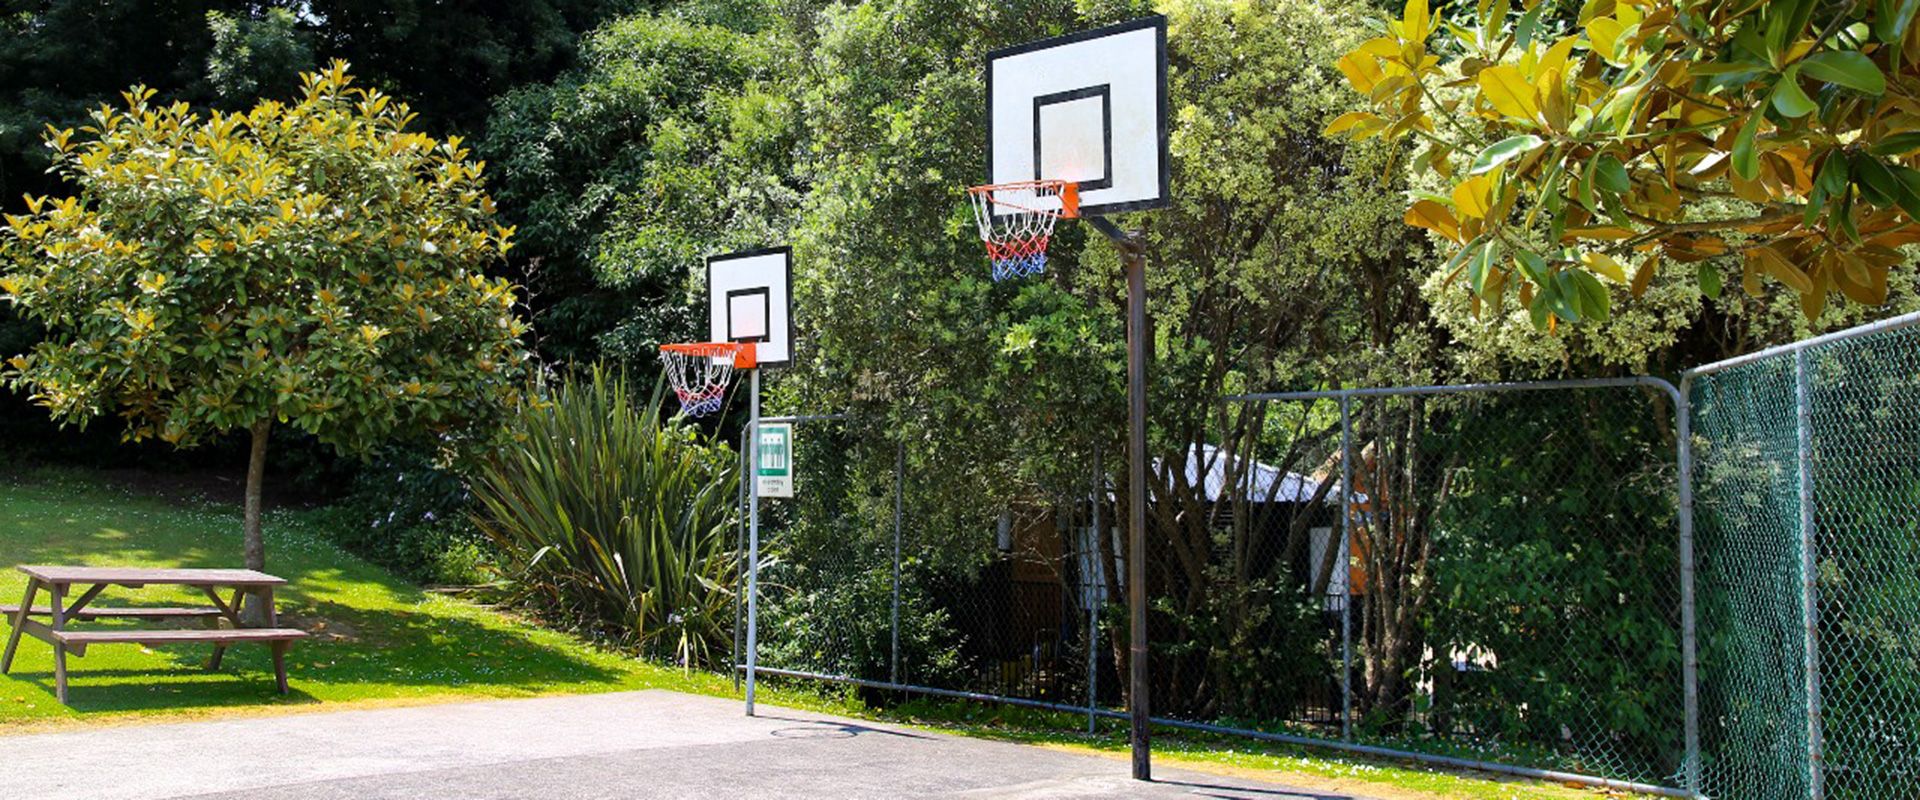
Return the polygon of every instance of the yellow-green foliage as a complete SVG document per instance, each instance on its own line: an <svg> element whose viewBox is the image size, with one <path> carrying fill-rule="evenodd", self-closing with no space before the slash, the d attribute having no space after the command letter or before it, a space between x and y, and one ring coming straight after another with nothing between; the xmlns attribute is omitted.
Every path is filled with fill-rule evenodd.
<svg viewBox="0 0 1920 800"><path fill-rule="evenodd" d="M1428 0L1408 0L1403 13L1336 63L1370 106L1330 122L1327 133L1424 144L1410 163L1445 178L1446 190L1414 199L1405 220L1451 242L1455 256L1446 271L1479 302L1499 303L1511 287L1537 327L1609 317L1614 282L1638 298L1664 263L1685 264L1707 296L1718 296L1723 278L1711 258L1734 251L1745 258L1740 282L1753 295L1774 281L1797 292L1806 318L1818 319L1831 296L1877 306L1889 297L1889 271L1909 260L1899 249L1920 241L1920 132L1920 26L1917 0L1829 3L1812 0L1586 0L1578 9L1540 0L1486 0L1430 8Z"/></svg>
<svg viewBox="0 0 1920 800"><path fill-rule="evenodd" d="M47 132L57 172L81 190L74 198L29 197L27 214L6 217L0 295L49 331L31 353L9 359L5 379L66 423L115 411L127 421L129 436L183 444L268 419L292 425L349 452L406 432L448 433L522 403L525 355L512 285L482 273L506 251L511 230L497 225L480 171L455 137L444 141L405 129L412 113L379 91L354 87L344 61L305 77L296 102L263 101L247 112L198 114L183 103L153 105L154 91L138 87L125 94L126 106L98 108L88 128Z"/></svg>

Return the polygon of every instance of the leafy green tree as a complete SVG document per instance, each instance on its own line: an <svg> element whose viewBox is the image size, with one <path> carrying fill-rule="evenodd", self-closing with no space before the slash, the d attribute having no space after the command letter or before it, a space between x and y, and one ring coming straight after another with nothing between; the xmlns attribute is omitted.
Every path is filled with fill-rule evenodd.
<svg viewBox="0 0 1920 800"><path fill-rule="evenodd" d="M28 214L7 216L0 297L47 328L48 338L9 362L5 378L63 422L80 425L109 412L126 420L126 436L192 446L222 432L240 430L251 434L244 533L246 566L261 569L260 500L270 431L276 423L297 428L344 452L361 452L396 437L416 434L445 447L491 431L484 424L523 403L527 361L513 287L484 273L507 249L511 230L497 225L480 171L460 143L406 130L412 112L376 90L354 87L342 61L307 76L297 103L262 102L246 113L195 113L186 103L154 104L151 88L128 91L125 108L99 108L85 132L50 130L47 136L61 174L82 190L68 198L30 197Z"/></svg>
<svg viewBox="0 0 1920 800"><path fill-rule="evenodd" d="M852 408L910 442L911 471L937 470L941 480L911 483L909 504L917 509L914 551L948 571L975 569L990 558L989 519L1010 505L1084 496L1093 451L1102 450L1111 475L1125 475L1121 271L1114 251L1083 225L1062 225L1044 277L993 284L961 190L984 179L982 62L988 49L1146 14L1138 4L1102 4L1083 15L1074 3L1037 1L976 7L926 0L895 0L827 10L803 77L810 190L795 239L803 366L780 378L777 400L805 410ZM1168 644L1154 691L1188 711L1249 711L1263 699L1232 661L1302 620L1296 582L1273 553L1306 547L1305 518L1278 520L1281 541L1261 544L1261 526L1225 521L1178 468L1205 444L1245 458L1281 423L1252 406L1222 407L1221 394L1251 388L1323 386L1370 369L1405 379L1405 364L1432 361L1417 277L1425 273L1425 247L1394 222L1402 208L1376 186L1382 151L1323 139L1322 126L1356 104L1322 65L1358 41L1359 5L1267 0L1240 4L1169 2L1174 206L1119 221L1147 233L1155 350L1151 381L1156 518L1147 559L1156 596L1155 640ZM1307 473L1323 448L1259 452L1266 462ZM1108 585L1117 585L1119 554L1102 538ZM1298 691L1303 683L1270 676L1269 696ZM1246 462L1234 460L1225 481L1238 484ZM1330 430L1322 417L1311 432L1323 443Z"/></svg>
<svg viewBox="0 0 1920 800"><path fill-rule="evenodd" d="M1889 297L1889 271L1910 262L1900 248L1920 242L1920 106L1913 98L1920 81L1920 4L1912 0L1824 3L1813 0L1678 2L1671 0L1591 0L1568 18L1551 2L1489 0L1436 13L1426 0L1410 0L1382 32L1336 61L1354 88L1373 104L1332 121L1329 133L1427 145L1411 158L1414 168L1436 174L1445 188L1415 199L1405 219L1453 243L1455 255L1444 271L1495 307L1512 291L1538 328L1610 317L1614 282L1639 297L1665 262L1693 265L1702 292L1718 296L1723 278L1713 258L1737 248L1744 260L1741 282L1754 295L1770 280L1794 289L1809 320L1819 317L1832 296L1877 306Z"/></svg>
<svg viewBox="0 0 1920 800"><path fill-rule="evenodd" d="M242 105L257 97L262 87L293 84L299 73L316 65L310 34L300 29L294 12L281 8L269 8L259 17L231 15L217 10L207 12L207 23L212 36L212 45L207 56L206 77L216 95L228 105Z"/></svg>
<svg viewBox="0 0 1920 800"><path fill-rule="evenodd" d="M573 63L580 36L611 16L655 4L649 0L516 0L502 3L485 0L311 0L297 5L317 39L317 50L323 58L341 58L357 65L366 78L414 100L430 130L479 134L486 121L492 99L518 86L550 79Z"/></svg>
<svg viewBox="0 0 1920 800"><path fill-rule="evenodd" d="M496 167L496 191L521 233L516 257L534 294L544 353L582 359L598 353L645 359L657 343L705 336L687 282L706 255L780 240L790 225L801 194L794 164L801 116L778 76L785 44L771 15L748 13L741 3L692 3L669 14L640 14L613 21L586 38L580 67L551 82L511 92L499 100L480 149Z"/></svg>
<svg viewBox="0 0 1920 800"><path fill-rule="evenodd" d="M509 3L409 0L329 0L257 2L202 0L156 3L133 0L25 0L9 4L0 21L0 183L0 194L16 204L20 194L54 191L43 172L48 162L38 136L45 123L66 127L83 123L91 110L135 83L156 89L159 99L219 104L223 109L249 106L260 88L287 85L296 72L327 59L343 58L357 65L362 76L414 100L422 128L437 133L477 133L485 122L492 97L526 82L548 80L572 63L578 36L617 11L645 4L640 0L529 0Z"/></svg>

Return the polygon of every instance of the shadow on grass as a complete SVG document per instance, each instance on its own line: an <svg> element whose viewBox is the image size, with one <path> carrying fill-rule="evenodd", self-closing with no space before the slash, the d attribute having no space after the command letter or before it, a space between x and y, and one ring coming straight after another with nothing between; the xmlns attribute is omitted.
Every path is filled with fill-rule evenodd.
<svg viewBox="0 0 1920 800"><path fill-rule="evenodd" d="M1282 798L1286 800L1355 800L1355 795L1313 793L1284 789L1221 785L1184 781L1156 779L1153 783L1190 789L1195 796L1217 798L1225 800L1242 800L1249 797L1263 797Z"/></svg>
<svg viewBox="0 0 1920 800"><path fill-rule="evenodd" d="M483 625L469 619L411 611L365 611L329 600L297 606L285 619L296 626L322 628L308 630L311 640L298 643L289 654L289 664L318 670L304 675L305 679L333 683L371 682L407 685L486 685L519 688L537 688L557 683L592 683L617 681L623 673L581 658L580 654L530 641L525 632Z"/></svg>
<svg viewBox="0 0 1920 800"><path fill-rule="evenodd" d="M107 713L160 708L209 708L240 705L303 705L319 703L319 699L296 687L284 695L277 693L272 672L232 671L183 673L179 670L110 668L97 670L83 670L70 663L68 671L68 707L78 713ZM16 671L10 674L21 682L41 688L51 697L55 692L55 679L51 670L26 672ZM108 683L97 683L102 679L113 679Z"/></svg>

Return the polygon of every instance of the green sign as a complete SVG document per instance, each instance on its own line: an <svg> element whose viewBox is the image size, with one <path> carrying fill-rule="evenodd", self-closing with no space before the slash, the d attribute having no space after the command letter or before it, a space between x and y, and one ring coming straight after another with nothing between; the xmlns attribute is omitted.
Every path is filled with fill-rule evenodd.
<svg viewBox="0 0 1920 800"><path fill-rule="evenodd" d="M793 498L793 427L791 423L764 423L759 426L755 473L759 497L784 498Z"/></svg>

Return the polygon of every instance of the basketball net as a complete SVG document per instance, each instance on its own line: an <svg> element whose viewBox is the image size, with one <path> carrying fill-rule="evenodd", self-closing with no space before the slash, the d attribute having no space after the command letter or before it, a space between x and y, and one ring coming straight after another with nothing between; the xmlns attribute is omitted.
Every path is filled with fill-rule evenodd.
<svg viewBox="0 0 1920 800"><path fill-rule="evenodd" d="M992 276L995 281L1036 275L1044 271L1050 238L1058 219L1078 217L1078 184L1056 180L1042 180L970 187L968 191L978 228L992 264Z"/></svg>
<svg viewBox="0 0 1920 800"><path fill-rule="evenodd" d="M661 346L661 357L668 380L676 395L683 415L695 418L717 412L723 405L724 395L736 369L751 369L756 366L754 345L750 343L711 342L707 343L671 344Z"/></svg>

